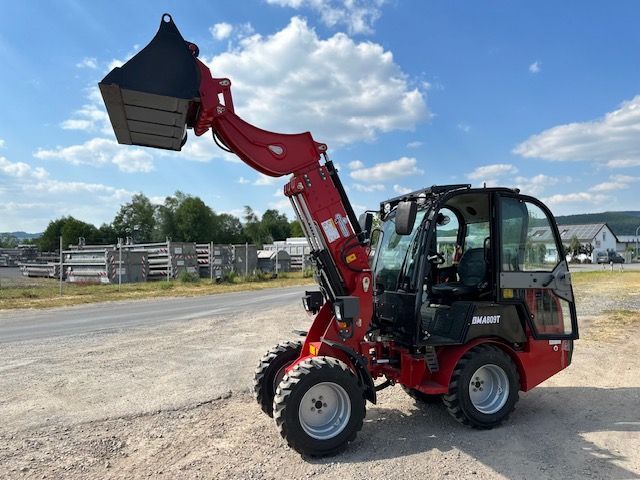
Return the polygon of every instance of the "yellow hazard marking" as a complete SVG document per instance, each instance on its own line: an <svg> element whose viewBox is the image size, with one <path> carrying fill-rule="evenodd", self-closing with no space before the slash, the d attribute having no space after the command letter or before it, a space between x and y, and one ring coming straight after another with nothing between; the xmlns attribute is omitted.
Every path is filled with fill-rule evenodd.
<svg viewBox="0 0 640 480"><path fill-rule="evenodd" d="M317 355L317 349L315 345L311 344L309 346L309 351L311 355Z"/></svg>
<svg viewBox="0 0 640 480"><path fill-rule="evenodd" d="M513 289L504 289L502 290L503 294L503 298L508 299L510 299L514 297L514 293Z"/></svg>
<svg viewBox="0 0 640 480"><path fill-rule="evenodd" d="M351 263L357 259L357 256L354 252L346 257L346 261L348 264Z"/></svg>

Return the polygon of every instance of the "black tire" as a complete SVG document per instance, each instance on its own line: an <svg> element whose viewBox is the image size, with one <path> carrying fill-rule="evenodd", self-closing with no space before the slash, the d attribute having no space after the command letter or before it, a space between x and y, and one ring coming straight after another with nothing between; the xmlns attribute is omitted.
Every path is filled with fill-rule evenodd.
<svg viewBox="0 0 640 480"><path fill-rule="evenodd" d="M448 394L443 396L443 401L448 411L459 423L480 429L491 429L505 421L514 409L519 397L520 384L518 371L510 357L498 347L489 345L480 345L473 348L462 357L456 366L451 379ZM482 366L498 367L505 373L509 388L505 403L496 411L491 413L483 413L474 406L470 396L470 384L473 376Z"/></svg>
<svg viewBox="0 0 640 480"><path fill-rule="evenodd" d="M418 390L409 388L403 385L402 386L403 390L412 398L414 399L417 405L432 405L442 403L442 394L426 394Z"/></svg>
<svg viewBox="0 0 640 480"><path fill-rule="evenodd" d="M284 376L284 369L291 364L299 357L302 346L301 342L297 341L283 342L270 349L261 359L255 371L254 378L254 396L263 411L272 418L273 415L273 400L277 385Z"/></svg>
<svg viewBox="0 0 640 480"><path fill-rule="evenodd" d="M355 439L358 431L361 430L366 412L363 391L355 375L346 364L336 358L320 356L310 358L299 363L287 374L276 390L276 395L274 399L274 417L281 435L287 442L289 446L304 455L315 457L334 455L346 448L347 444ZM334 425L342 424L342 430L337 432L334 436L324 439L315 438L306 431L301 420L301 405L306 393L320 384L338 386L345 395L350 407L350 414L341 421L337 419ZM314 405L313 401L310 405L310 411Z"/></svg>

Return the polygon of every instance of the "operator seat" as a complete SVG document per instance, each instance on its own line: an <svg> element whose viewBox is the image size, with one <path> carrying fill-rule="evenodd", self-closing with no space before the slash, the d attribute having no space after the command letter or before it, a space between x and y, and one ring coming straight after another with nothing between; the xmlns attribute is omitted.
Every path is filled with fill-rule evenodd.
<svg viewBox="0 0 640 480"><path fill-rule="evenodd" d="M487 267L484 248L475 248L465 251L460 260L457 271L460 281L443 283L433 285L432 290L434 295L442 297L474 297L481 293L487 286Z"/></svg>

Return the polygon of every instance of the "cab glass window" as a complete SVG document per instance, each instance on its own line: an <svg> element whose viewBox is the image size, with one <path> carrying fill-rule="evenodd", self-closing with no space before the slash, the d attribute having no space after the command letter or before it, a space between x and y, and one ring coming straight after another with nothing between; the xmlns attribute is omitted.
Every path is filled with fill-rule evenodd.
<svg viewBox="0 0 640 480"><path fill-rule="evenodd" d="M551 220L542 209L533 203L510 197L502 197L501 202L501 220L500 224L502 245L501 252L502 271L552 271L559 261L560 257L555 237L553 232Z"/></svg>
<svg viewBox="0 0 640 480"><path fill-rule="evenodd" d="M440 269L452 266L456 249L458 243L459 225L458 219L454 212L447 208L441 208L436 219L436 251L442 255L444 259L444 263L440 265Z"/></svg>
<svg viewBox="0 0 640 480"><path fill-rule="evenodd" d="M485 241L490 235L489 222L479 222L475 223L471 223L467 224L464 245L464 251L476 248L484 248Z"/></svg>

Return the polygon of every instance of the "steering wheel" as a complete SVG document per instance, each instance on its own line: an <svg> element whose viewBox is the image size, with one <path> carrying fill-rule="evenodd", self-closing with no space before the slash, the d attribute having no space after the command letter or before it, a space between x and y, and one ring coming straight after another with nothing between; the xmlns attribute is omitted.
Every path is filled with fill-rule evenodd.
<svg viewBox="0 0 640 480"><path fill-rule="evenodd" d="M430 262L435 265L441 265L445 263L446 261L444 254L440 252L435 252L437 253L428 256L427 259Z"/></svg>

